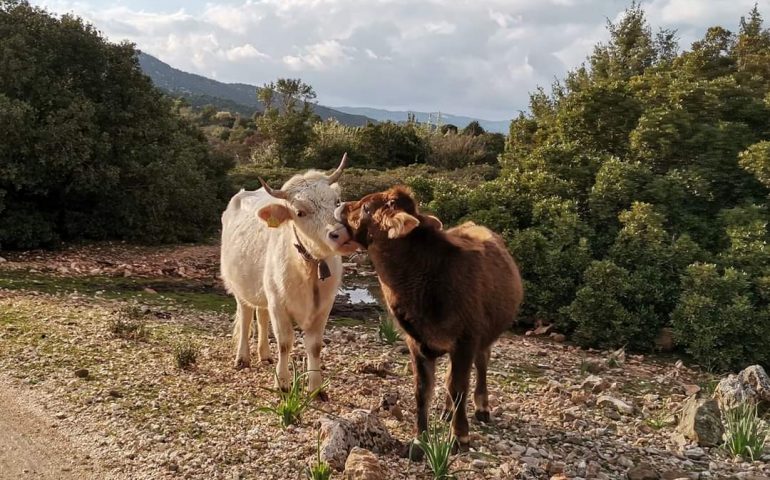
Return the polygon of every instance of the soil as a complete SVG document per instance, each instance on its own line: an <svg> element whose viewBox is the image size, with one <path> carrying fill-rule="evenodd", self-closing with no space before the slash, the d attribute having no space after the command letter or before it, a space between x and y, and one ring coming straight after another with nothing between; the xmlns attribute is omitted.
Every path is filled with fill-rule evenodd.
<svg viewBox="0 0 770 480"><path fill-rule="evenodd" d="M231 334L233 301L220 290L216 245L150 248L111 244L70 248L57 252L3 253L0 263L0 478L85 478L300 479L316 454L317 420L363 408L377 412L396 439L407 443L413 436L414 403L408 354L402 340L389 345L378 338L378 323L383 309L371 304L353 304L342 294L326 331L322 357L330 402L313 404L298 425L282 429L277 418L261 409L275 404L273 364L235 371ZM492 423L471 422L472 451L454 458L459 478L622 478L645 464L663 478L768 478L770 452L759 462L731 459L723 449L676 444L674 426L687 391L698 388L707 393L717 379L710 374L676 359L587 350L546 338L509 333L494 346L489 376ZM387 479L432 479L424 464L410 463L395 451L379 455ZM371 287L374 278L364 265L346 264L345 287ZM175 352L182 346L194 349L197 360L188 370L177 367ZM300 369L304 356L301 332L297 332L293 358ZM436 417L444 403L440 385L433 403ZM384 398L391 405L395 397L400 408L381 410ZM599 379L600 387L586 389L582 383ZM441 378L446 372L445 358L437 370ZM621 409L599 396L623 402Z"/></svg>

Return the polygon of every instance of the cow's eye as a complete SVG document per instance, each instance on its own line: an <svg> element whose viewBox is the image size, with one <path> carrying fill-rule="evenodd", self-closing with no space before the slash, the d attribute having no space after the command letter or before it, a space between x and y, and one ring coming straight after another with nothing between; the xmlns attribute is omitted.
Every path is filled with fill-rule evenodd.
<svg viewBox="0 0 770 480"><path fill-rule="evenodd" d="M341 201L339 198L336 200L336 204L335 204L338 208L341 204Z"/></svg>
<svg viewBox="0 0 770 480"><path fill-rule="evenodd" d="M301 210L298 210L297 212L297 216L300 217L304 217L306 214L307 213Z"/></svg>

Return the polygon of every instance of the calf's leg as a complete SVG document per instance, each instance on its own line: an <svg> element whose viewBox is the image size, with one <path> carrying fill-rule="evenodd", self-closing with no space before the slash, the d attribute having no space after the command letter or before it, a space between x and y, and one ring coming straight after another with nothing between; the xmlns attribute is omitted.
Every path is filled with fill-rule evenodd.
<svg viewBox="0 0 770 480"><path fill-rule="evenodd" d="M255 311L254 307L251 306L236 297L237 307L235 321L233 331L233 338L236 350L235 365L236 369L248 368L251 364L250 352L249 347L249 342L251 334L251 326Z"/></svg>
<svg viewBox="0 0 770 480"><path fill-rule="evenodd" d="M416 405L417 409L417 436L428 429L428 424L429 410L434 389L435 375L435 358L431 358L427 357L420 352L419 345L410 339L407 341L411 355L411 359L414 377ZM412 448L405 452L410 456L412 460L418 460L423 457L423 452L415 444Z"/></svg>
<svg viewBox="0 0 770 480"><path fill-rule="evenodd" d="M488 399L487 380L487 370L491 352L491 347L477 351L475 362L477 376L474 395L475 415L476 419L483 422L490 422L490 411Z"/></svg>
<svg viewBox="0 0 770 480"><path fill-rule="evenodd" d="M461 448L466 448L469 443L469 427L466 412L466 401L469 384L470 371L473 363L473 352L462 348L458 348L450 354L451 366L449 379L448 383L449 387L449 394L453 401L453 407L452 426L454 434Z"/></svg>
<svg viewBox="0 0 770 480"><path fill-rule="evenodd" d="M259 307L257 310L258 332L258 353L260 362L265 363L272 363L268 338L269 318L268 309Z"/></svg>

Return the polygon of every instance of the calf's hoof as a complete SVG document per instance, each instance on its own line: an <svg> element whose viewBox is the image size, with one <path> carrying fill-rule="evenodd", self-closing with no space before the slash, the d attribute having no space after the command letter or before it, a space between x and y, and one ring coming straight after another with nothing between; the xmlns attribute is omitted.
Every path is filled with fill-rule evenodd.
<svg viewBox="0 0 770 480"><path fill-rule="evenodd" d="M407 458L414 462L422 461L424 457L424 453L422 449L413 441L404 444L399 453L400 458Z"/></svg>
<svg viewBox="0 0 770 480"><path fill-rule="evenodd" d="M470 443L468 437L464 437L464 441L461 441L457 438L452 447L452 454L456 454L461 453L468 452L470 448Z"/></svg>
<svg viewBox="0 0 770 480"><path fill-rule="evenodd" d="M476 410L475 413L475 417L479 422L488 423L489 423L491 419L490 413L491 412L487 411Z"/></svg>
<svg viewBox="0 0 770 480"><path fill-rule="evenodd" d="M273 363L272 357L271 359L270 357L264 358L264 357L260 359L260 364L264 366L272 365Z"/></svg>
<svg viewBox="0 0 770 480"><path fill-rule="evenodd" d="M236 370L240 370L251 367L251 364L250 359L238 358L235 363L234 367Z"/></svg>

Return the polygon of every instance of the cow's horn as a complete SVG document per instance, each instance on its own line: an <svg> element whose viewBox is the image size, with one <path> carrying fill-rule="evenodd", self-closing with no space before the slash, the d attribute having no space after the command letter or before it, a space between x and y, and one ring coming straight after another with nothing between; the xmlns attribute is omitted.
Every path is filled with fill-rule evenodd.
<svg viewBox="0 0 770 480"><path fill-rule="evenodd" d="M342 159L339 165L335 171L329 176L328 175L328 180L330 185L336 183L339 179L344 169L347 165L348 159L346 151L342 157Z"/></svg>
<svg viewBox="0 0 770 480"><path fill-rule="evenodd" d="M274 197L279 199L288 200L288 193L283 191L279 189L275 190L268 186L266 182L260 177L258 177L261 184L267 193Z"/></svg>

